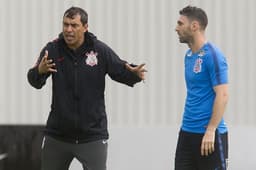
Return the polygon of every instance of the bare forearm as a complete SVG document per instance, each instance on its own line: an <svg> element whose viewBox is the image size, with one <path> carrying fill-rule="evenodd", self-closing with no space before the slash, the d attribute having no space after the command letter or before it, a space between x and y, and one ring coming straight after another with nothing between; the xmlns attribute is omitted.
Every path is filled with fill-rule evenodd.
<svg viewBox="0 0 256 170"><path fill-rule="evenodd" d="M227 87L225 87L221 89L216 91L216 95L213 107L213 110L211 118L209 123L207 127L207 130L215 130L218 126L223 117L228 100L228 98Z"/></svg>

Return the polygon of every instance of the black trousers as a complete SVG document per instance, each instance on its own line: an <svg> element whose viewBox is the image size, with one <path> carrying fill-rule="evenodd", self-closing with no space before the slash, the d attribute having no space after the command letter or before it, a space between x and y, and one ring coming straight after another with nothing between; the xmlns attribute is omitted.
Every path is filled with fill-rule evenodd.
<svg viewBox="0 0 256 170"><path fill-rule="evenodd" d="M108 145L106 140L100 140L92 142L79 144L67 143L45 135L45 139L42 148L42 169L40 170L68 170L71 163L74 158L76 158L82 165L84 170L106 170L107 149Z"/></svg>
<svg viewBox="0 0 256 170"><path fill-rule="evenodd" d="M176 150L175 161L175 170L226 170L227 166L228 154L228 135L227 133L223 134L219 134L217 130L216 129L215 140L215 151L211 154L207 156L201 156L201 145L202 139L204 134L200 134L185 132L181 130L179 134L179 136Z"/></svg>

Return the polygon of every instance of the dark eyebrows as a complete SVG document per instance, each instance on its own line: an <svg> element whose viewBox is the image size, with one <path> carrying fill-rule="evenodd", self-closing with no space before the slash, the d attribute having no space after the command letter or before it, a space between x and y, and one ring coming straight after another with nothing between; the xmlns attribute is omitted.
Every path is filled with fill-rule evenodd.
<svg viewBox="0 0 256 170"><path fill-rule="evenodd" d="M76 27L80 25L76 23L73 23L63 22L64 27L65 26L69 26L69 25L73 27Z"/></svg>

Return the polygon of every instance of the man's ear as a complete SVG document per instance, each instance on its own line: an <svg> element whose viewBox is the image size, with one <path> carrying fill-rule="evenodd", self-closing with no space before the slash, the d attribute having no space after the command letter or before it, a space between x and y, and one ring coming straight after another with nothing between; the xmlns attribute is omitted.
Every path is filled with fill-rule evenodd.
<svg viewBox="0 0 256 170"><path fill-rule="evenodd" d="M85 24L84 24L83 28L84 26L84 32L87 32L88 30L88 23L87 23Z"/></svg>
<svg viewBox="0 0 256 170"><path fill-rule="evenodd" d="M200 29L200 25L198 21L192 21L191 24L191 30L194 31L198 31L196 30Z"/></svg>

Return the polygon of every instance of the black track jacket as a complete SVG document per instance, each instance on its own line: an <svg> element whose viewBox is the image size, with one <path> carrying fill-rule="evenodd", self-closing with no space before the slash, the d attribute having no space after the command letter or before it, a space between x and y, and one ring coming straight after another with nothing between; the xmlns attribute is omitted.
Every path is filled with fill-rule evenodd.
<svg viewBox="0 0 256 170"><path fill-rule="evenodd" d="M39 58L35 67L29 69L27 76L30 84L39 90L46 82L47 78L51 75L52 79L52 99L51 110L48 118L45 132L46 134L64 141L75 143L81 143L93 141L101 139L108 139L107 120L105 109L104 91L105 89L105 77L107 73L115 81L131 86L142 80L136 75L125 68L125 61L121 60L115 53L114 51L105 44L97 39L92 33L86 32L85 35L85 41L81 47L74 51L68 48L61 33L57 40L48 43L42 50ZM39 75L38 70L38 66L45 53L45 50L48 50L48 58L52 58L56 66L57 72Z"/></svg>

